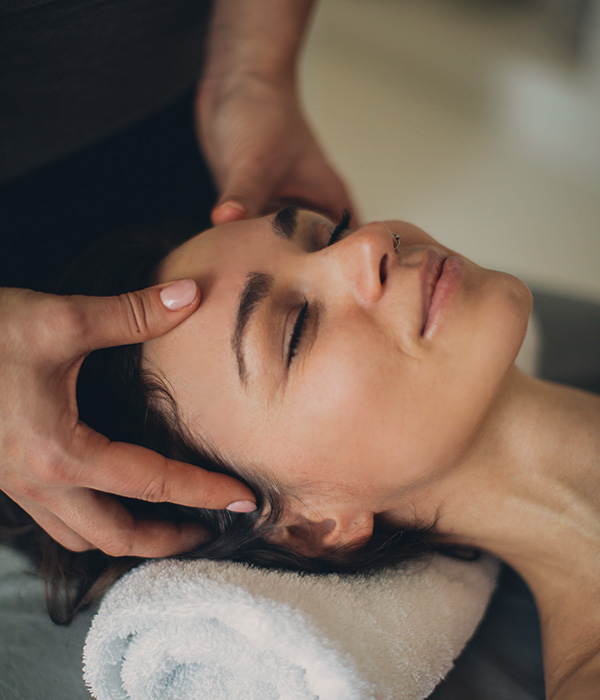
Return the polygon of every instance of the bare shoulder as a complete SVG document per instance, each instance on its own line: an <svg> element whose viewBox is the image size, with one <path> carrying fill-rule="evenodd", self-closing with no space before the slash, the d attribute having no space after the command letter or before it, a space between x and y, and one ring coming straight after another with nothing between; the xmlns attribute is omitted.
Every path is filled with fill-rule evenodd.
<svg viewBox="0 0 600 700"><path fill-rule="evenodd" d="M597 652L580 665L561 682L556 690L550 695L548 700L600 700L600 652Z"/></svg>

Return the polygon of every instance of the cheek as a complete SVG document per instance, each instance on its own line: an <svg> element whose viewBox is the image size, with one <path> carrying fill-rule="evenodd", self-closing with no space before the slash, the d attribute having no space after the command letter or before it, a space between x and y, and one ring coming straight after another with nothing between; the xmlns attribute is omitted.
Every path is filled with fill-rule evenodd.
<svg viewBox="0 0 600 700"><path fill-rule="evenodd" d="M449 320L447 333L439 342L414 355L403 354L397 344L375 329L344 335L340 334L307 363L294 386L293 399L278 418L273 434L285 435L285 459L296 476L308 482L319 480L362 489L386 489L391 492L415 486L434 478L453 466L470 444L521 344L529 311L529 292L519 281L506 275L485 273L472 280L472 291L457 308L455 317Z"/></svg>
<svg viewBox="0 0 600 700"><path fill-rule="evenodd" d="M524 284L512 276L480 269L472 278L462 303L457 305L453 317L449 319L448 332L440 335L435 354L437 384L430 398L430 428L437 430L431 437L432 444L446 449L446 460L449 466L467 449L489 409L507 373L512 366L523 341L531 306L531 294ZM438 456L440 465L445 461L441 450Z"/></svg>
<svg viewBox="0 0 600 700"><path fill-rule="evenodd" d="M287 445L296 445L296 464L302 465L302 477L307 481L318 479L363 491L392 493L405 479L399 479L403 469L401 462L414 461L420 443L416 429L425 422L419 418L415 398L423 394L420 383L431 384L427 377L420 376L418 359L401 354L391 340L374 330L368 333L342 335L338 333L334 343L321 351L305 369L304 377L299 383L283 424L293 426ZM419 407L422 416L428 413Z"/></svg>
<svg viewBox="0 0 600 700"><path fill-rule="evenodd" d="M531 309L531 293L521 281L507 274L476 268L475 273L471 278L464 305L459 307L453 322L453 333L444 338L441 348L449 359L453 358L462 375L469 377L484 390L488 385L495 386L513 364L523 341Z"/></svg>
<svg viewBox="0 0 600 700"><path fill-rule="evenodd" d="M384 393L386 378L390 374L391 359L371 342L358 347L351 335L338 332L332 339L320 338L320 348L315 347L286 390L285 406L273 417L270 434L279 438L271 445L276 449L281 462L287 464L285 477L296 484L320 484L333 488L340 484L351 488L353 483L363 472L364 465L372 462L369 446L380 442L380 435L373 435L371 426L379 427L380 396Z"/></svg>
<svg viewBox="0 0 600 700"><path fill-rule="evenodd" d="M436 343L412 355L404 354L392 335L376 327L337 329L334 335L320 340L287 388L284 403L265 412L263 407L241 412L227 410L227 424L222 437L235 456L269 473L295 492L307 486L332 494L357 490L372 503L395 497L403 490L431 480L450 468L469 445L520 345L528 314L528 291L512 277L483 274L474 277L453 318L449 319L445 336Z"/></svg>

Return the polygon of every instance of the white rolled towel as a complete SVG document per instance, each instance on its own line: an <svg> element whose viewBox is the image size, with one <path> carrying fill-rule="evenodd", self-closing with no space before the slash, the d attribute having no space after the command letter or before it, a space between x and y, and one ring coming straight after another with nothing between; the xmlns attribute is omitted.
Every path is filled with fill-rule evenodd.
<svg viewBox="0 0 600 700"><path fill-rule="evenodd" d="M314 575L269 570L228 562L164 560L144 564L118 581L106 595L88 633L84 650L84 677L93 697L99 700L414 700L427 697L448 671L481 620L496 582L498 563L489 557L470 563L437 555L366 575Z"/></svg>

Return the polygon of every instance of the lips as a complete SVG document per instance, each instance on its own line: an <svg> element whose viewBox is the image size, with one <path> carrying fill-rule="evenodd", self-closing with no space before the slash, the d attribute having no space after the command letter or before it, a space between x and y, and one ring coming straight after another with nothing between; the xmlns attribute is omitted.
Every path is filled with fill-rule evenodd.
<svg viewBox="0 0 600 700"><path fill-rule="evenodd" d="M425 333L428 323L430 317L432 304L438 283L443 273L447 258L441 251L434 249L429 249L424 267L423 286L423 322L421 330L421 336Z"/></svg>

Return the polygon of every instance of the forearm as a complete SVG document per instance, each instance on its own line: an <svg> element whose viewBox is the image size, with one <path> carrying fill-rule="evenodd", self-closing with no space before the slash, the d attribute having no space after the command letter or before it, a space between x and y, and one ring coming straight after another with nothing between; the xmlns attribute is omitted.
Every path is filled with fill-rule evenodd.
<svg viewBox="0 0 600 700"><path fill-rule="evenodd" d="M297 60L305 33L314 0L216 0L211 23L204 73L204 81L210 82L223 80L231 76L252 76L275 82L294 80Z"/></svg>
<svg viewBox="0 0 600 700"><path fill-rule="evenodd" d="M260 216L283 201L300 202L335 218L344 208L353 208L343 183L328 162L303 115L296 76L298 60L314 0L215 0L203 75L196 94L195 115L198 139L220 195L210 218L215 226L250 217Z"/></svg>

